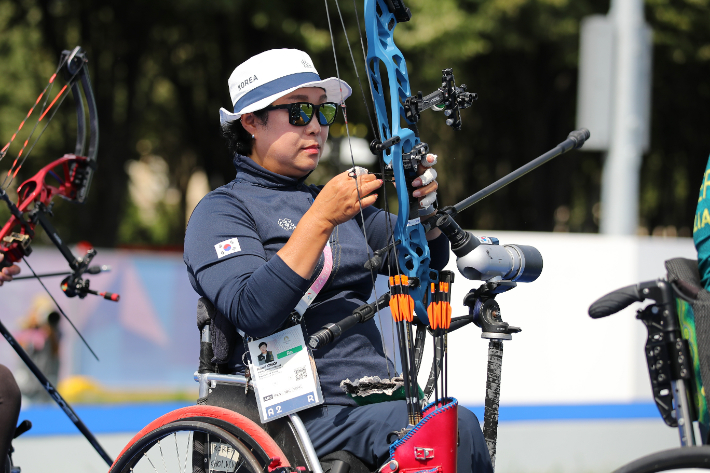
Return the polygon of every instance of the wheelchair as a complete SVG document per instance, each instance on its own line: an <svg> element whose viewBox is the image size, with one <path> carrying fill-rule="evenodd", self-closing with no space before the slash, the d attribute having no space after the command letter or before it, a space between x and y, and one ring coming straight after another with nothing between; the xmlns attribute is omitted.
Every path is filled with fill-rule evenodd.
<svg viewBox="0 0 710 473"><path fill-rule="evenodd" d="M220 366L212 363L213 356L210 326L215 323L224 325L225 320L205 299L198 303L198 325L201 335L200 367L194 376L200 387L198 403L169 413L149 424L131 440L111 467L110 472L157 472L161 469L187 472L190 464L194 473L230 472L275 473L299 472L328 473L367 473L367 465L348 452L340 451L318 458L302 421L296 413L260 425L253 388L244 376L220 373ZM638 311L638 317L649 330L645 351L655 400L662 418L670 426L678 429L681 447L651 454L621 467L614 473L649 473L685 468L710 469L710 416L703 381L710 378L710 293L701 288L696 261L679 258L665 262L669 277L621 288L601 298L590 307L590 316L597 318L608 316L634 303L650 299L653 303ZM415 443L412 458L420 463L399 464L391 459L378 469L379 473L437 473L456 470L431 461L426 455L428 449L417 448ZM456 429L430 426L435 433L451 431L455 435ZM700 438L696 440L692 427L694 421L699 424ZM423 410L424 422L433 413L430 407Z"/></svg>
<svg viewBox="0 0 710 473"><path fill-rule="evenodd" d="M660 415L668 426L678 430L680 447L654 453L638 459L618 469L613 473L650 473L689 468L710 469L710 419L705 386L710 384L710 293L703 288L698 270L698 260L675 258L665 262L667 277L620 288L598 299L589 307L589 315L595 319L611 315L636 302L651 301L648 305L637 311L637 318L646 326L648 334L644 350L654 399ZM694 423L698 425L699 439L695 436Z"/></svg>
<svg viewBox="0 0 710 473"><path fill-rule="evenodd" d="M199 398L196 405L175 410L155 420L135 435L119 455L110 469L110 473L153 472L158 470L187 472L189 467L193 473L231 472L270 473L304 472L323 473L368 473L369 469L364 463L347 451L336 451L319 459L302 421L296 412L261 425L253 386L243 375L224 374L224 368L213 362L211 326L229 323L212 305L207 299L201 298L198 303L197 325L200 332L200 366L194 376L199 385Z"/></svg>

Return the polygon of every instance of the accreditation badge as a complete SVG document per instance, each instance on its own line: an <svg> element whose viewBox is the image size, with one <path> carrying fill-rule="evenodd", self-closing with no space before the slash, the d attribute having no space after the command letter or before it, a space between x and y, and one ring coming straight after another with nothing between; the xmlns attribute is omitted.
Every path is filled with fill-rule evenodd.
<svg viewBox="0 0 710 473"><path fill-rule="evenodd" d="M304 340L301 325L296 325L267 337L249 342L248 347L251 360L250 371L254 386L261 423L265 423L298 411L324 403L314 360Z"/></svg>

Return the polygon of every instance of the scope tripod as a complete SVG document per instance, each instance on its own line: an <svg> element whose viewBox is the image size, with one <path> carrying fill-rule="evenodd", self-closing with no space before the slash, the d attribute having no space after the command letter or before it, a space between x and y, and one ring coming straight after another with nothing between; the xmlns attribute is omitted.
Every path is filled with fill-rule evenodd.
<svg viewBox="0 0 710 473"><path fill-rule="evenodd" d="M498 282L488 282L469 292L464 299L464 305L469 307L470 316L475 324L482 329L481 338L489 339L485 404L483 433L489 452L493 468L495 468L500 391L503 351L503 341L512 339L512 334L522 331L519 327L512 326L502 320L500 308L494 297L515 287L517 283L509 281L500 281Z"/></svg>

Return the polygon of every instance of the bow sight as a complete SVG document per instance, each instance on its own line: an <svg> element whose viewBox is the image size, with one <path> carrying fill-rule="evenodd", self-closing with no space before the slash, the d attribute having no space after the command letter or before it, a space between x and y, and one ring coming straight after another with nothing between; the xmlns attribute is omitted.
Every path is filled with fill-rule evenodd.
<svg viewBox="0 0 710 473"><path fill-rule="evenodd" d="M405 99L402 105L405 117L411 130L418 136L418 132L416 124L420 119L421 112L430 109L436 112L444 112L445 123L457 131L461 130L462 123L460 114L460 110L468 108L478 99L478 94L471 92L467 92L467 87L464 83L460 87L456 86L453 69L449 68L442 71L442 85L435 91L424 97L420 90L416 96L410 96ZM416 171L417 165L429 152L428 143L418 142L403 157L403 166L412 172ZM401 138L397 135L383 141L375 139L370 145L371 152L376 155L380 155L391 147L400 143ZM387 175L391 178L392 164L390 163L386 167Z"/></svg>
<svg viewBox="0 0 710 473"><path fill-rule="evenodd" d="M456 130L461 130L461 123L460 110L470 107L478 97L476 93L466 91L467 87L464 83L459 87L456 86L452 68L442 70L442 86L432 93L422 98L422 91L418 92L417 96L408 97L404 103L405 118L408 120L415 123L420 119L420 113L428 109L436 111L443 111L446 117L445 124Z"/></svg>

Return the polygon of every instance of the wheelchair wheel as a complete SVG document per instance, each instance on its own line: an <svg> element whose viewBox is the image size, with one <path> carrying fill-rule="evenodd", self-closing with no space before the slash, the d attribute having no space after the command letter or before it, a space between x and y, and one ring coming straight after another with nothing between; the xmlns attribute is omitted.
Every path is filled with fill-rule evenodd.
<svg viewBox="0 0 710 473"><path fill-rule="evenodd" d="M236 436L224 429L213 424L197 420L180 420L171 422L137 436L124 450L110 469L111 473L135 473L160 471L180 473L196 472L213 473L219 472L262 473L268 463L254 455L253 449L247 446ZM204 419L210 421L214 419Z"/></svg>
<svg viewBox="0 0 710 473"><path fill-rule="evenodd" d="M682 469L710 469L710 446L694 446L692 447L683 447L675 448L654 453L638 459L614 471L613 473L652 473Z"/></svg>

